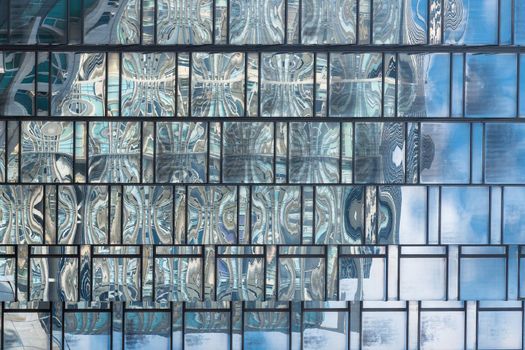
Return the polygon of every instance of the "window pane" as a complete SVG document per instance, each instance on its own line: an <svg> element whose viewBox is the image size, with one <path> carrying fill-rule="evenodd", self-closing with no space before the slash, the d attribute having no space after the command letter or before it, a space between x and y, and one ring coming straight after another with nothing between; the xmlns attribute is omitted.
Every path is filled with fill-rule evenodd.
<svg viewBox="0 0 525 350"><path fill-rule="evenodd" d="M420 178L422 183L468 183L470 170L470 125L457 123L451 124L421 123L421 147L420 170Z"/></svg>
<svg viewBox="0 0 525 350"><path fill-rule="evenodd" d="M166 312L125 312L125 328L124 343L125 349L140 349L149 348L170 350L170 333L171 329L170 320L170 313Z"/></svg>
<svg viewBox="0 0 525 350"><path fill-rule="evenodd" d="M489 187L450 187L446 186L441 188L441 240L443 244L484 244L489 242L489 234L488 230L489 220Z"/></svg>
<svg viewBox="0 0 525 350"><path fill-rule="evenodd" d="M348 329L348 314L345 312L304 312L303 317L303 350L310 350L326 349L337 350L345 350L349 347L347 343L348 339L347 335Z"/></svg>
<svg viewBox="0 0 525 350"><path fill-rule="evenodd" d="M463 300L504 300L506 292L506 270L504 258L468 258L462 257L460 264L460 298Z"/></svg>
<svg viewBox="0 0 525 350"><path fill-rule="evenodd" d="M405 161L403 152L405 146L403 124L399 123L356 123L355 142L355 172L355 181L358 183L399 183L404 181L404 167Z"/></svg>
<svg viewBox="0 0 525 350"><path fill-rule="evenodd" d="M445 0L444 8L445 10L445 28L444 39L446 44L463 44L470 45L497 44L498 38L498 0L457 1L453 0Z"/></svg>
<svg viewBox="0 0 525 350"><path fill-rule="evenodd" d="M261 350L268 349L288 349L290 329L289 328L289 312L244 312L244 348L247 349Z"/></svg>
<svg viewBox="0 0 525 350"><path fill-rule="evenodd" d="M330 68L330 78L329 115L335 117L378 117L381 115L382 93L382 54L343 54L335 53L331 55Z"/></svg>
<svg viewBox="0 0 525 350"><path fill-rule="evenodd" d="M467 77L465 85L465 116L470 117L512 117L516 116L517 82L517 56L514 54L467 54L466 59L466 75Z"/></svg>
<svg viewBox="0 0 525 350"><path fill-rule="evenodd" d="M485 125L485 179L487 183L525 183L525 125L514 123L490 123Z"/></svg>
<svg viewBox="0 0 525 350"><path fill-rule="evenodd" d="M82 350L99 349L110 349L110 330L111 314L108 312L67 312L64 316L64 335L65 347L66 349L71 348Z"/></svg>
<svg viewBox="0 0 525 350"><path fill-rule="evenodd" d="M448 54L400 54L399 59L398 104L398 115L402 117L449 117L450 83L450 55Z"/></svg>

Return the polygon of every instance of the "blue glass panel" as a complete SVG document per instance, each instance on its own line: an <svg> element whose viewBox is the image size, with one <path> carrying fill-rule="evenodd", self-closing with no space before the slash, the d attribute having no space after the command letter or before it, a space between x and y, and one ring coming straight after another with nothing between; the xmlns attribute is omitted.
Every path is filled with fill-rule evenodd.
<svg viewBox="0 0 525 350"><path fill-rule="evenodd" d="M512 117L516 116L517 82L517 55L513 54L472 54L468 53L466 57L466 62L465 103L465 116L470 117Z"/></svg>

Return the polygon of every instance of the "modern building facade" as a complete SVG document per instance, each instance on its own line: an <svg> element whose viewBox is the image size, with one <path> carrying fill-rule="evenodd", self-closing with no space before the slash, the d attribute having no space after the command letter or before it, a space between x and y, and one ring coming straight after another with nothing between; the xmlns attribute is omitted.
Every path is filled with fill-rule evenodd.
<svg viewBox="0 0 525 350"><path fill-rule="evenodd" d="M3 349L274 349L358 350L386 349L524 349L525 337L525 46L525 0L0 0L0 341Z"/></svg>

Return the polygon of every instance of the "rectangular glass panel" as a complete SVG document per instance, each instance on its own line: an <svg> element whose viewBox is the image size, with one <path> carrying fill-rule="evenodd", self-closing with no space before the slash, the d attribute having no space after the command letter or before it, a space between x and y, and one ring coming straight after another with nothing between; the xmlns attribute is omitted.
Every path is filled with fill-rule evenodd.
<svg viewBox="0 0 525 350"><path fill-rule="evenodd" d="M515 117L517 112L516 108L517 90L517 55L513 54L496 54L468 53L466 56L466 75L468 78L465 83L465 117L491 118L504 117Z"/></svg>
<svg viewBox="0 0 525 350"><path fill-rule="evenodd" d="M525 183L525 125L516 123L490 123L485 125L485 181L488 183Z"/></svg>
<svg viewBox="0 0 525 350"><path fill-rule="evenodd" d="M86 350L95 349L106 350L110 349L110 330L111 314L108 312L94 312L66 312L64 316L64 347L73 349Z"/></svg>
<svg viewBox="0 0 525 350"><path fill-rule="evenodd" d="M452 187L446 186L441 188L441 242L444 244L485 244L489 242L489 187Z"/></svg>
<svg viewBox="0 0 525 350"><path fill-rule="evenodd" d="M428 123L421 123L420 175L421 183L468 183L470 175L470 125L461 123L448 124Z"/></svg>

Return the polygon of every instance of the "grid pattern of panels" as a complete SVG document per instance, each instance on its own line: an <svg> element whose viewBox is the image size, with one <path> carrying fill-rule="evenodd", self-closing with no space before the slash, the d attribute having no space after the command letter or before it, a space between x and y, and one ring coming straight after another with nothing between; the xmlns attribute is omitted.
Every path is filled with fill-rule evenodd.
<svg viewBox="0 0 525 350"><path fill-rule="evenodd" d="M1 310L3 330L2 337L5 348L32 348L37 349L58 348L141 349L145 348L166 349L291 349L418 349L521 349L523 342L522 322L524 313L523 302L412 302L363 302L359 303L333 302L203 302L155 304L139 303L32 303L21 309L18 303L6 303ZM29 328L33 334L30 338L25 334Z"/></svg>
<svg viewBox="0 0 525 350"><path fill-rule="evenodd" d="M525 43L525 3L521 0L481 0L477 1L459 0L339 0L332 2L325 0L262 0L254 3L246 0L123 0L110 1L98 0L57 0L49 2L38 0L30 1L5 0L0 3L0 42L13 45L85 44L94 45L113 44L140 45L284 45L288 44L317 45L369 44L374 45L521 45Z"/></svg>
<svg viewBox="0 0 525 350"><path fill-rule="evenodd" d="M78 46L78 51L73 53L74 45L56 47L26 47L4 46L10 50L1 51L0 91L2 95L1 116L11 116L70 120L79 116L102 121L107 117L118 117L122 120L153 117L170 120L175 117L196 120L244 120L247 116L264 122L267 118L296 121L306 118L316 120L332 117L336 120L367 118L366 122L392 117L415 121L419 118L430 119L505 120L525 116L525 61L522 47L483 46L479 47L457 46L377 46L348 46L326 47L326 51L319 51L321 46L275 46L227 47L224 52L216 52L221 46L211 46L207 52L200 46L166 48L155 46L153 51L139 51L136 46Z"/></svg>
<svg viewBox="0 0 525 350"><path fill-rule="evenodd" d="M388 350L525 349L525 0L0 0L0 349L68 349L263 350Z"/></svg>

